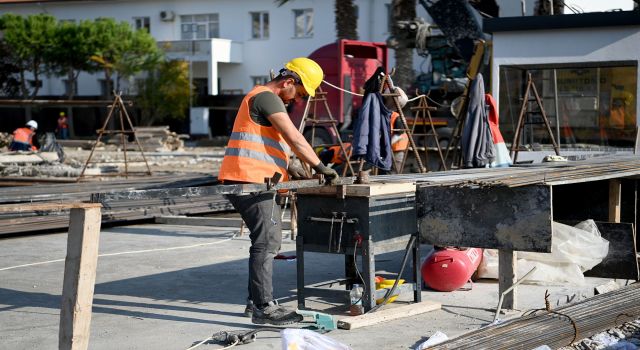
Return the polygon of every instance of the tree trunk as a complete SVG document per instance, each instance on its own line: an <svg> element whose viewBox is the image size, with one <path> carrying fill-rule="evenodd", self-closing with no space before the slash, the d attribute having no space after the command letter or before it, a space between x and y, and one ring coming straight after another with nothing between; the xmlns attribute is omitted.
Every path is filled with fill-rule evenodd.
<svg viewBox="0 0 640 350"><path fill-rule="evenodd" d="M413 60L414 48L409 48L400 47L395 49L396 69L393 79L395 85L400 87L406 91L408 91L409 87L413 84L414 80ZM392 0L392 5L393 19L394 23L401 21L413 20L416 16L416 0ZM392 31L394 36L399 37L402 35L397 25L393 25Z"/></svg>
<svg viewBox="0 0 640 350"><path fill-rule="evenodd" d="M336 32L337 40L343 39L358 40L357 25L356 10L353 3L353 0L335 0L335 10Z"/></svg>

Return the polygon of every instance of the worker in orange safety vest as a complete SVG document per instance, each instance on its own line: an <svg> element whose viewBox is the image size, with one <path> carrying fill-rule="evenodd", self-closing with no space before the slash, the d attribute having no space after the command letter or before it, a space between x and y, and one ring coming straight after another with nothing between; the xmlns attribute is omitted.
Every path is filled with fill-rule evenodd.
<svg viewBox="0 0 640 350"><path fill-rule="evenodd" d="M65 112L61 111L59 114L59 117L57 121L57 129L56 127L57 138L63 140L69 139L69 128L68 119Z"/></svg>
<svg viewBox="0 0 640 350"><path fill-rule="evenodd" d="M36 121L30 119L25 126L17 129L13 133L13 139L9 147L9 151L35 151L38 149L34 144L33 139L35 135L38 125Z"/></svg>
<svg viewBox="0 0 640 350"><path fill-rule="evenodd" d="M295 58L285 64L277 76L263 86L256 86L244 97L239 108L221 166L218 177L225 184L264 183L264 179L273 177L275 173L280 173L282 181L287 181L290 175L294 178L305 177L304 169L289 164L289 147L300 160L310 165L318 173L323 174L330 184L336 183L338 175L334 170L325 166L291 120L284 106L298 99L314 95L324 76L321 67L315 62L307 58ZM249 250L249 296L244 315L252 317L252 322L258 324L284 325L299 322L304 318L294 311L277 304L273 296L273 260L280 248L282 238L281 207L275 204L276 194L273 190L242 195L228 195L227 198L240 214L250 231L251 246Z"/></svg>
<svg viewBox="0 0 640 350"><path fill-rule="evenodd" d="M404 126L399 117L399 113L395 109L395 104L392 97L386 97L385 104L392 112L390 120L391 130L391 147L393 154L394 161L398 169L400 169L405 154L405 150L408 149L409 143L409 139L407 134L404 130ZM405 92L400 87L395 87L393 92L400 94L398 97L398 101L401 109L408 103L408 98Z"/></svg>

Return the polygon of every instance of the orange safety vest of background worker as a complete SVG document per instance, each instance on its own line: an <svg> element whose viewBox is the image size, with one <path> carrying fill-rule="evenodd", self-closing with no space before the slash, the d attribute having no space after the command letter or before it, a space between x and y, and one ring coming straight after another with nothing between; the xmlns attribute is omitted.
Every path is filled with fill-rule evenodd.
<svg viewBox="0 0 640 350"><path fill-rule="evenodd" d="M234 123L232 132L218 176L219 180L255 183L263 183L266 177L270 178L277 172L283 175L280 181L287 181L289 178L287 170L289 157L287 152L288 146L279 132L272 126L261 126L251 119L249 111L249 102L256 94L270 90L264 86L256 86L244 97Z"/></svg>
<svg viewBox="0 0 640 350"><path fill-rule="evenodd" d="M60 139L68 139L69 137L69 130L68 119L65 112L63 111L59 113L59 116L57 120L57 126L56 130L57 136Z"/></svg>
<svg viewBox="0 0 640 350"><path fill-rule="evenodd" d="M13 139L9 147L10 151L26 151L30 150L34 151L38 149L33 143L33 138L38 127L37 121L31 120L26 123L25 127L17 128L13 133Z"/></svg>
<svg viewBox="0 0 640 350"><path fill-rule="evenodd" d="M404 132L397 134L394 132L392 132L392 141L391 148L393 152L400 152L405 150L409 147L409 142L408 135ZM398 121L399 113L394 111L393 111L391 115L390 126L391 124L391 129L400 129L396 125L396 121Z"/></svg>

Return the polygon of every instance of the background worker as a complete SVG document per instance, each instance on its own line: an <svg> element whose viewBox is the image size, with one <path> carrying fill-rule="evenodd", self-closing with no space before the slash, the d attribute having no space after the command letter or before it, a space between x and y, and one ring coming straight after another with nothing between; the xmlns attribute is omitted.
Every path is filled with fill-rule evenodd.
<svg viewBox="0 0 640 350"><path fill-rule="evenodd" d="M324 165L331 166L332 169L336 170L339 174L342 173L346 165L346 157L339 144L335 145L326 147L320 147L315 150L318 156ZM350 158L351 155L352 148L350 142L343 142L344 147L345 151Z"/></svg>
<svg viewBox="0 0 640 350"><path fill-rule="evenodd" d="M335 183L339 175L333 170L323 165L311 147L289 118L285 105L310 95L314 96L317 88L323 80L323 71L317 63L307 58L295 58L288 62L275 78L263 86L256 86L244 97L237 114L218 177L224 184L245 183L264 183L265 177L271 177L276 173L280 173L283 181L288 181L290 172L293 177L305 177L302 169L288 166L289 157L288 148L292 150L300 160L310 165L316 172L324 175L330 183ZM232 195L226 196L241 216L250 231L251 243L249 261L249 296L250 302L245 313L252 314L252 322L258 324L285 325L301 321L303 317L294 311L278 305L273 296L273 260L280 248L282 238L281 207L275 204L275 191L266 191L244 195Z"/></svg>
<svg viewBox="0 0 640 350"><path fill-rule="evenodd" d="M56 135L58 139L60 139L64 140L69 139L69 130L68 119L65 112L61 111L58 118L57 122Z"/></svg>
<svg viewBox="0 0 640 350"><path fill-rule="evenodd" d="M391 149L393 153L393 158L398 170L401 171L402 162L406 153L405 151L409 145L409 141L408 136L404 130L404 126L399 117L399 113L395 110L396 108L395 104L393 101L393 97L389 96L385 98L385 106L392 111L390 119L391 131ZM401 108L404 108L409 99L406 94L400 87L395 87L393 92L401 95L397 97Z"/></svg>
<svg viewBox="0 0 640 350"><path fill-rule="evenodd" d="M13 139L9 147L9 151L35 151L38 149L34 144L34 138L38 125L36 121L30 119L25 126L17 129L13 133Z"/></svg>

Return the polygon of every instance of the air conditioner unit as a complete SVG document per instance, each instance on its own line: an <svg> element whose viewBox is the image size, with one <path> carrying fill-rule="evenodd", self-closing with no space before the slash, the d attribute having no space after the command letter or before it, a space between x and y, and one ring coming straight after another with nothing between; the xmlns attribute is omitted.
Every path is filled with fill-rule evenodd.
<svg viewBox="0 0 640 350"><path fill-rule="evenodd" d="M161 21L171 22L172 21L175 19L175 13L172 11L160 11L160 17Z"/></svg>

